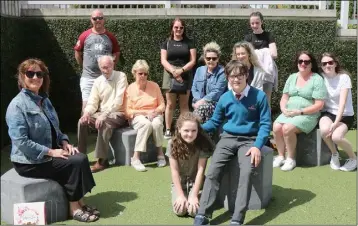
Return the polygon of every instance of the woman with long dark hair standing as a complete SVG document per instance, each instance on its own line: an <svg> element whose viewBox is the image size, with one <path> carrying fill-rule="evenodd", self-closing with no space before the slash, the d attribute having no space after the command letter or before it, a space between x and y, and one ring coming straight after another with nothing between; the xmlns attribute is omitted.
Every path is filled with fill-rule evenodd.
<svg viewBox="0 0 358 226"><path fill-rule="evenodd" d="M180 114L189 110L189 99L193 78L192 70L196 62L196 48L195 48L192 40L187 37L186 32L186 26L183 20L177 18L172 21L170 29L170 35L168 39L161 44L161 63L164 69L162 89L166 91L166 98L165 121L166 131L164 135L164 139L170 139L171 135L171 128L172 120L176 105L176 101L179 95ZM185 91L179 93L171 90L172 77L178 82L187 84L186 85Z"/></svg>

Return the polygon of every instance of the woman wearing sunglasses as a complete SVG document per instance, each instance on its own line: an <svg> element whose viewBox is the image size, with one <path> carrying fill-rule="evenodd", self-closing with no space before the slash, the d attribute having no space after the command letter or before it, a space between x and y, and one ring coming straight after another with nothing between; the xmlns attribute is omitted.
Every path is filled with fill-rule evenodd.
<svg viewBox="0 0 358 226"><path fill-rule="evenodd" d="M354 120L354 112L352 100L352 92L351 94L352 85L349 73L342 69L338 59L333 53L323 53L321 61L321 67L328 93L325 103L323 112L319 123L321 135L332 153L330 165L333 170L352 171L357 168L357 163L356 156L353 150L351 143L346 139L344 137L348 130L353 124ZM346 152L349 157L343 166L340 166L339 155L335 143Z"/></svg>
<svg viewBox="0 0 358 226"><path fill-rule="evenodd" d="M7 109L6 116L6 122L9 128L8 132L12 142L11 160L16 171L22 176L27 177L49 179L56 181L63 187L69 201L70 213L74 220L85 222L92 222L99 219L99 213L97 209L84 204L83 197L87 192L90 192L95 185L94 179L91 172L87 155L79 153L77 149L70 145L68 136L60 132L58 116L48 97L50 81L48 68L41 60L35 59L28 59L21 63L18 68L17 80L20 91L16 97L12 99Z"/></svg>
<svg viewBox="0 0 358 226"><path fill-rule="evenodd" d="M273 167L277 167L282 166L280 170L289 171L295 168L296 164L295 158L297 139L297 134L302 132L308 134L316 127L320 115L320 111L323 107L327 92L323 79L318 73L318 67L317 62L313 55L306 51L302 51L297 54L295 61L295 68L298 67L298 72L290 75L285 84L282 97L280 103L280 108L282 113L275 121L273 125L273 133L279 155L275 157L273 163ZM285 148L287 151L287 157L285 161Z"/></svg>
<svg viewBox="0 0 358 226"><path fill-rule="evenodd" d="M131 159L131 165L138 171L146 171L145 167L140 160L140 153L146 152L147 142L150 135L153 134L154 141L157 148L158 155L158 161L157 163L158 167L164 167L166 163L165 157L162 149L163 139L163 114L165 106L164 100L160 88L157 83L148 80L149 66L145 60L137 60L131 69L136 81L129 85L126 91L125 103L126 107L126 115L129 120L130 124L137 132L133 157Z"/></svg>
<svg viewBox="0 0 358 226"><path fill-rule="evenodd" d="M227 81L225 77L224 71L224 67L219 64L219 60L221 53L220 46L215 42L210 42L204 46L203 51L205 66L202 66L197 69L194 77L193 84L191 89L193 97L193 102L192 106L194 109L194 114L200 117L202 122L203 123L210 119L214 111L217 102L222 94L226 91L227 87Z"/></svg>
<svg viewBox="0 0 358 226"><path fill-rule="evenodd" d="M180 114L189 110L189 97L193 79L192 70L196 62L196 49L192 40L187 37L186 32L186 27L184 21L178 18L177 18L172 21L170 29L170 35L168 39L161 44L161 63L164 69L162 88L166 93L166 100L167 102L165 112L165 121L166 131L164 135L165 139L171 139L171 127L174 111L176 107L176 101L179 95L179 100ZM172 78L173 78L180 83L186 84L186 92L182 93L182 92L171 91L171 84Z"/></svg>

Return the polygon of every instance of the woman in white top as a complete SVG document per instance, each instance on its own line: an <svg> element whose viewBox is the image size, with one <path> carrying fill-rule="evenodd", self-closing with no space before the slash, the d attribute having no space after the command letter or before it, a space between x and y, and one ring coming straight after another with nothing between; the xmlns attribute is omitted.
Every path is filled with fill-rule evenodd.
<svg viewBox="0 0 358 226"><path fill-rule="evenodd" d="M321 68L328 94L325 103L321 119L320 119L319 124L321 135L332 153L330 164L331 168L335 170L350 171L356 170L357 162L355 153L353 152L351 143L344 137L348 130L352 126L354 119L354 114L351 90L352 86L350 77L347 72L342 69L336 56L331 53L323 53L321 60ZM340 166L339 155L335 144L341 147L347 154L349 158L343 166Z"/></svg>

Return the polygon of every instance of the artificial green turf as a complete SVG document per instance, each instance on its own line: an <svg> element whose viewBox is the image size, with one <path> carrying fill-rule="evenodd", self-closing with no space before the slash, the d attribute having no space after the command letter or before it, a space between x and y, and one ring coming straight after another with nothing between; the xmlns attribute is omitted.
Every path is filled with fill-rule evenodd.
<svg viewBox="0 0 358 226"><path fill-rule="evenodd" d="M266 210L248 211L246 217L245 224L270 224L274 225L283 224L292 224L311 225L316 224L337 225L357 224L356 171L350 172L333 171L327 166L305 168L297 167L291 172L283 172L276 167L273 172L272 200ZM193 224L193 218L180 218L174 215L171 210L170 177L170 170L168 166L164 168L157 168L155 164L147 166L148 172L138 172L127 166L116 166L93 175L97 184L92 192L86 195L85 200L88 204L95 205L101 212L101 219L93 224L138 224ZM223 208L214 212L212 224L229 224L230 216ZM9 169L8 152L2 151L1 174ZM353 144L356 151L356 131L349 131L347 137ZM92 134L89 157L92 161L95 137ZM57 224L82 224L76 221L69 220Z"/></svg>

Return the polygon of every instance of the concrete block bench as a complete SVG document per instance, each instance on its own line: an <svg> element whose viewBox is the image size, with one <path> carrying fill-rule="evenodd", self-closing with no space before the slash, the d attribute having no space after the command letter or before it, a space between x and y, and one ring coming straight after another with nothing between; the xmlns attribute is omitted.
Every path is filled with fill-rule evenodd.
<svg viewBox="0 0 358 226"><path fill-rule="evenodd" d="M109 155L109 160L113 159L112 160L115 165L124 165L131 166L131 157L133 156L137 132L133 128L127 127L124 128L120 128L113 131L112 137L110 141L110 146ZM153 162L157 161L157 149L154 142L152 135L148 138L147 147L147 151L141 154L140 160L141 158L142 163L146 163Z"/></svg>
<svg viewBox="0 0 358 226"><path fill-rule="evenodd" d="M9 224L13 224L13 205L16 203L39 202L45 202L46 223L49 224L60 221L66 221L69 217L69 204L63 188L55 181L44 179L38 179L23 177L18 174L15 169L11 169L1 176L1 212L2 220Z"/></svg>
<svg viewBox="0 0 358 226"><path fill-rule="evenodd" d="M315 129L308 134L302 133L298 134L297 138L296 155L296 161L297 165L302 166L319 166L329 164L331 157L331 153L328 147L322 139L320 133L320 129Z"/></svg>
<svg viewBox="0 0 358 226"><path fill-rule="evenodd" d="M252 188L251 195L248 208L251 210L255 210L265 208L268 204L272 196L272 182L273 168L272 164L273 158L273 150L265 145L262 150L262 157L261 162L255 172L252 176ZM233 213L235 207L235 203L240 172L238 162L237 156L231 160L225 168L223 177L220 186L219 195L218 193L217 202L218 206L223 207Z"/></svg>

